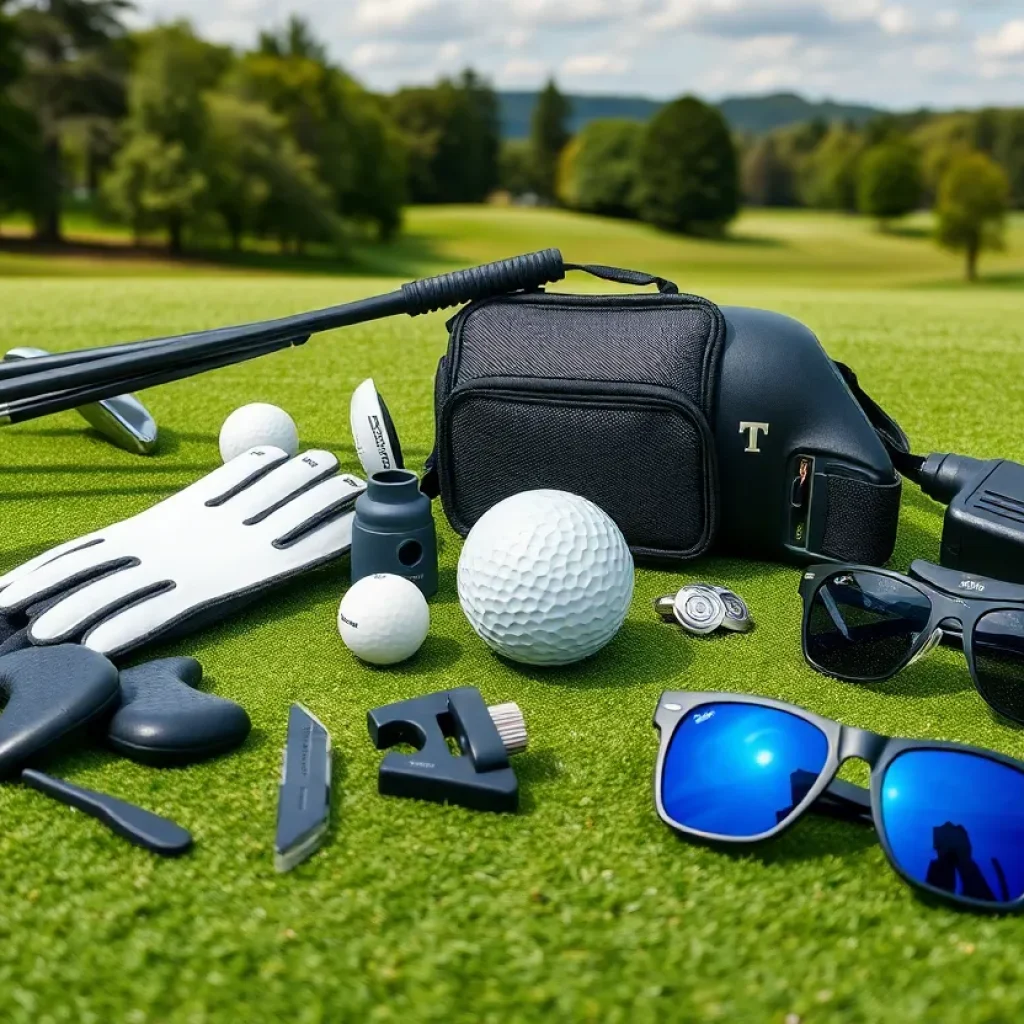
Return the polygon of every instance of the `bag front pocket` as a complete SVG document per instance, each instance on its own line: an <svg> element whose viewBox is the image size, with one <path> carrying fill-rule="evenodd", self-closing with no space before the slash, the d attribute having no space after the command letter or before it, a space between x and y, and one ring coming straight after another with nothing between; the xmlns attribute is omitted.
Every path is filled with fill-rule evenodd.
<svg viewBox="0 0 1024 1024"><path fill-rule="evenodd" d="M440 411L438 465L444 510L454 529L464 537L486 511L509 496L527 490L550 488L581 494L602 508L618 524L635 555L652 559L689 560L707 552L717 531L717 464L712 436L706 418L693 402L677 391L655 385L612 382L589 383L518 377L483 377L461 384L448 394Z"/></svg>

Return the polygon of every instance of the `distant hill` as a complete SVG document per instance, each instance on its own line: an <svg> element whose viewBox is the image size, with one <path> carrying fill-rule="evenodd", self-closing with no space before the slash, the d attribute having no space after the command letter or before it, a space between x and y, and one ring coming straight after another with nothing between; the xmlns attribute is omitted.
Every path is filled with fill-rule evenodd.
<svg viewBox="0 0 1024 1024"><path fill-rule="evenodd" d="M643 121L649 120L663 106L661 102L639 97L605 96L571 96L572 110L571 129L574 133L592 121L610 118L621 118ZM538 96L536 92L499 92L503 136L510 139L521 139L529 136L531 116Z"/></svg>
<svg viewBox="0 0 1024 1024"><path fill-rule="evenodd" d="M787 125L821 119L830 122L839 120L862 124L884 112L879 109L863 105L838 103L832 101L812 102L794 94L777 94L765 96L732 97L717 104L734 130L752 134L762 134ZM570 126L574 132L597 119L620 118L647 121L660 109L663 103L641 97L605 96L569 96L573 110ZM528 137L531 115L538 95L533 92L505 92L499 94L503 132L506 138L519 139Z"/></svg>
<svg viewBox="0 0 1024 1024"><path fill-rule="evenodd" d="M861 125L885 113L881 109L863 105L847 104L830 101L811 102L796 94L776 94L762 97L736 97L723 100L718 106L734 130L754 134L761 134L789 125L817 120L828 122L846 121Z"/></svg>

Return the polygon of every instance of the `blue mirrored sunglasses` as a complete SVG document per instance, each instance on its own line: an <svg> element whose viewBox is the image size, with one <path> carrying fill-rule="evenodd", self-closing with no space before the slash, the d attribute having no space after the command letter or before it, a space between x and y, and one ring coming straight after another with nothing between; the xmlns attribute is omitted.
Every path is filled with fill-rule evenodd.
<svg viewBox="0 0 1024 1024"><path fill-rule="evenodd" d="M655 802L660 818L683 835L723 843L755 843L784 831L809 809L873 825L892 866L910 885L962 906L1003 912L1024 906L1024 764L997 753L954 743L897 739L842 725L795 706L765 698L721 693L664 692L653 720L662 737L655 777ZM871 765L871 791L835 779L842 762L858 757Z"/></svg>

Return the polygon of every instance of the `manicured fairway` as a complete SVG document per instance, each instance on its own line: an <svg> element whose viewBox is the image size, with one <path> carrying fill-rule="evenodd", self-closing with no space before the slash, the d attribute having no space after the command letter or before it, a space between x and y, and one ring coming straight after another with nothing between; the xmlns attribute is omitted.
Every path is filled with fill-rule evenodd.
<svg viewBox="0 0 1024 1024"><path fill-rule="evenodd" d="M1010 1022L1024 1018L1024 920L975 917L926 904L897 879L870 830L812 817L769 846L733 854L680 842L659 823L652 808L651 775L657 746L650 719L662 688L745 690L787 699L857 726L900 735L957 739L1024 757L1024 733L995 718L973 690L961 654L943 649L887 685L856 687L827 680L806 667L800 652L796 569L713 558L678 575L641 571L632 612L620 637L599 658L568 671L525 671L491 657L460 614L453 580L461 543L439 517L443 568L430 637L420 658L392 672L362 668L345 652L334 626L348 565L322 571L220 628L150 653L195 655L205 664L211 690L243 703L255 729L241 753L197 767L159 772L98 751L63 755L52 772L145 805L190 827L198 842L190 857L167 863L130 847L87 819L14 784L0 789L0 1019L20 1022L387 1021L875 1021ZM754 215L740 225L747 243L685 243L633 226L546 213L463 209L412 212L412 234L394 250L359 255L382 274L407 275L559 244L569 259L637 265L722 302L766 306L802 318L902 423L919 449L1024 459L1024 259L1020 245L988 266L1002 283L971 289L958 283L958 263L919 237L883 238L844 218ZM392 408L410 463L421 464L432 443L432 373L445 342L444 317L380 323L317 339L302 349L149 393L166 442L155 459L132 458L94 439L71 413L0 432L0 572L55 543L138 512L214 467L220 422L239 404L270 400L294 414L306 446L328 448L356 467L347 422L350 391L372 373ZM0 338L4 346L77 347L284 314L390 289L397 279L213 272L171 276L34 275L5 277L0 256ZM517 700L527 715L531 749L516 761L523 794L521 814L502 817L378 797L366 709L419 693L468 683L492 702ZM289 703L301 699L329 726L335 745L334 825L328 846L289 876L274 875L271 852L281 746ZM733 585L751 604L759 629L751 636L692 641L653 618L652 598L694 578ZM895 566L937 555L942 510L908 486Z"/></svg>

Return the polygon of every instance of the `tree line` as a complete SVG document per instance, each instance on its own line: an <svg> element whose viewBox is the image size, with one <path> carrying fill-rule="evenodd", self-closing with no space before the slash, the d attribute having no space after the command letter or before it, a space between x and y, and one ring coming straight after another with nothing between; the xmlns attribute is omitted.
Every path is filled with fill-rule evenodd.
<svg viewBox="0 0 1024 1024"><path fill-rule="evenodd" d="M283 249L300 250L313 242L339 246L358 233L388 239L398 231L406 202L482 202L499 184L500 126L496 94L471 71L430 88L408 89L389 97L372 94L328 58L326 48L302 19L294 17L278 31L261 32L253 49L240 52L202 40L185 21L133 33L124 28L129 0L0 0L0 217L15 211L30 215L39 241L54 243L62 238L62 218L71 193L85 195L100 215L126 223L137 238L160 232L174 253L197 239L225 238L236 249L249 237L275 239Z"/></svg>
<svg viewBox="0 0 1024 1024"><path fill-rule="evenodd" d="M498 96L472 69L428 87L405 88L390 96L375 95L329 59L326 47L300 17L259 35L252 49L238 51L201 39L185 21L129 33L124 24L132 0L0 0L0 218L13 211L29 214L41 242L59 242L69 192L84 196L99 214L126 224L138 240L160 232L173 252L214 238L239 249L248 238L273 239L286 251L317 244L341 247L355 235L390 239L400 228L405 203L483 202L497 191L591 213L640 219L666 230L713 236L724 231L744 202L761 206L803 206L863 213L885 224L918 208L936 207L939 240L966 253L968 275L974 276L980 251L1001 244L1004 212L1010 203L1024 207L1024 110L994 110L938 116L925 113L880 118L864 127L816 122L786 128L758 138L736 137L718 110L690 96L665 105L648 123L619 120L594 121L572 136L570 103L551 80L537 98L529 140L502 143Z"/></svg>
<svg viewBox="0 0 1024 1024"><path fill-rule="evenodd" d="M757 138L734 136L719 111L690 96L667 105L647 124L616 119L591 122L562 148L552 196L567 207L587 212L640 219L668 230L694 234L721 234L743 203L767 207L803 207L859 213L877 220L882 227L918 209L935 208L938 242L965 255L967 276L974 280L981 251L1002 246L1005 214L1010 207L1024 208L1024 110L992 110L946 115L923 113L881 117L859 129L849 124L814 122L788 127Z"/></svg>

